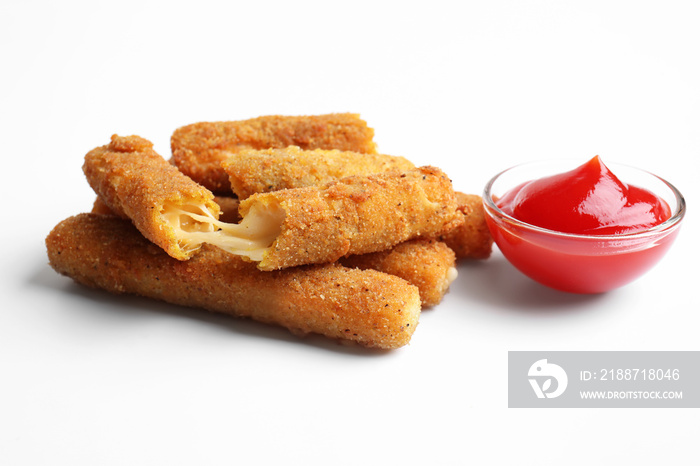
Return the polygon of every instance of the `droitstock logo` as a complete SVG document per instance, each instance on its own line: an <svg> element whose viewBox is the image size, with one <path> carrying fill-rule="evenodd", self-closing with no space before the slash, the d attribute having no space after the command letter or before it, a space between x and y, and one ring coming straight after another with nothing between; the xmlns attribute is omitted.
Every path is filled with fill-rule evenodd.
<svg viewBox="0 0 700 466"><path fill-rule="evenodd" d="M566 408L700 408L700 351L508 351L508 408L545 408L549 409Z"/></svg>
<svg viewBox="0 0 700 466"><path fill-rule="evenodd" d="M538 398L555 398L561 395L565 391L568 384L568 378L566 373L563 368L556 364L548 363L548 359L540 359L531 366L528 372L529 382Z"/></svg>

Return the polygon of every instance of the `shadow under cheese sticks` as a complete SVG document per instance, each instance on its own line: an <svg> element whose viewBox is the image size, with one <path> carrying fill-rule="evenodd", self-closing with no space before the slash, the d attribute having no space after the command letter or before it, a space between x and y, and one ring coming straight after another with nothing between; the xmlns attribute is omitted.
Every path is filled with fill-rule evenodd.
<svg viewBox="0 0 700 466"><path fill-rule="evenodd" d="M365 154L349 151L314 149L316 150L303 150L295 145L281 149L243 150L231 155L220 164L227 174L234 194L240 199L245 199L254 194L293 188L324 185L329 182L355 175L370 175L394 170L403 171L415 168L414 164L402 157L379 154Z"/></svg>
<svg viewBox="0 0 700 466"><path fill-rule="evenodd" d="M450 180L438 168L424 167L404 172L391 172L365 177L350 177L319 187L298 188L254 195L241 202L239 210L242 220L238 225L218 221L219 207L213 200L213 194L184 175L153 151L151 143L137 136L123 137L113 136L110 144L93 150L85 158L84 171L90 184L107 206L117 214L131 219L142 234L177 259L186 260L205 242L257 262L260 270L272 270L305 264L332 262L345 255L380 251L412 238L436 236L450 228L457 220L456 203Z"/></svg>
<svg viewBox="0 0 700 466"><path fill-rule="evenodd" d="M335 114L304 116L263 116L246 120L217 122L200 122L177 128L171 137L172 161L183 173L217 194L231 194L231 187L226 174L219 164L232 153L245 149L281 148L294 145L304 149L335 149L365 153L376 153L376 146L373 141L374 131L357 114L341 113Z"/></svg>
<svg viewBox="0 0 700 466"><path fill-rule="evenodd" d="M45 239L50 264L57 272L70 277L81 284L119 294L128 293L165 301L170 303L214 311L285 327L296 334L316 333L332 338L354 341L364 346L388 349L400 347L408 343L417 325L420 312L420 298L416 287L397 277L372 270L352 269L333 264L300 267L272 272L262 272L252 264L214 247L206 246L189 261L177 261L144 238L128 220L109 215L81 214L60 222Z"/></svg>

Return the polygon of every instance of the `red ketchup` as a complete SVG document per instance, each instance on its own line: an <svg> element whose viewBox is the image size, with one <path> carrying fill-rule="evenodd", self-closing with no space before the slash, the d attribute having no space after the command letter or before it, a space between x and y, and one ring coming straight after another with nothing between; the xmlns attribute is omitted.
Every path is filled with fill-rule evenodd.
<svg viewBox="0 0 700 466"><path fill-rule="evenodd" d="M602 163L598 155L572 171L527 182L506 193L496 204L504 213L526 223L551 230L567 233L591 235L616 235L641 231L664 222L671 217L671 210L667 203L648 190L623 183Z"/></svg>
<svg viewBox="0 0 700 466"><path fill-rule="evenodd" d="M525 182L503 194L495 203L501 213L485 202L487 223L496 243L503 254L514 266L531 278L552 288L575 293L600 293L619 287L639 277L656 263L670 246L678 231L679 221L652 230L648 229L663 223L672 216L672 209L667 202L648 190L620 181L597 156L581 166L567 172Z"/></svg>

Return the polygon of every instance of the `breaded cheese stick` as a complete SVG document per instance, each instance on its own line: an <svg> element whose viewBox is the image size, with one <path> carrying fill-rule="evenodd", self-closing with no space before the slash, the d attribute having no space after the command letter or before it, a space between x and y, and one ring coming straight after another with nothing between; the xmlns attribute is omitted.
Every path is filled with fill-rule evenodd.
<svg viewBox="0 0 700 466"><path fill-rule="evenodd" d="M244 199L253 194L300 187L316 186L353 175L367 175L396 170L405 171L416 167L410 161L402 157L379 154L366 154L349 151L314 149L316 150L304 150L296 146L290 146L282 149L242 150L231 155L221 165L229 178L232 189L239 199Z"/></svg>
<svg viewBox="0 0 700 466"><path fill-rule="evenodd" d="M348 256L339 260L340 264L349 267L356 267L362 269L371 269L397 276L418 287L423 307L431 307L439 304L450 285L457 278L457 270L455 266L455 254L445 243L430 239L416 239L399 244L391 249L368 254Z"/></svg>
<svg viewBox="0 0 700 466"><path fill-rule="evenodd" d="M403 172L388 172L376 175L347 177L320 187L299 188L256 194L241 202L239 210L244 223L252 211L280 212L279 234L263 253L258 267L265 271L312 263L332 262L346 255L381 251L413 238L437 236L457 223L456 203L450 179L441 171L433 167L422 167Z"/></svg>
<svg viewBox="0 0 700 466"><path fill-rule="evenodd" d="M219 220L220 208L211 192L180 172L154 151L150 142L137 136L120 137L114 134L109 145L96 148L86 155L83 169L90 185L109 209L117 216L130 219L143 235L176 259L187 260L206 242L216 245L232 253L259 260L262 253L272 242L278 233L281 213L277 211L269 212L252 209L254 213L249 219L239 224L226 223Z"/></svg>
<svg viewBox="0 0 700 466"><path fill-rule="evenodd" d="M393 165L408 166L411 162L401 157L396 158L384 155L322 150L306 151L293 146L282 149L256 150L245 150L233 155L221 164L224 170L228 173L234 192L242 199L258 192L266 192L302 186L315 186L347 176L368 173L379 173L390 170ZM459 225L439 238L454 250L458 259L485 259L490 256L493 240L486 224L481 197L474 195L455 191L460 219Z"/></svg>
<svg viewBox="0 0 700 466"><path fill-rule="evenodd" d="M176 129L171 138L172 162L185 174L217 194L226 194L232 192L228 177L219 164L232 153L245 149L283 148L292 145L305 149L334 149L367 153L375 153L374 132L357 114L343 113L309 116L263 116L247 120L219 122L200 122Z"/></svg>
<svg viewBox="0 0 700 466"><path fill-rule="evenodd" d="M124 218L130 218L142 234L174 257L181 260L188 259L197 248L178 240L173 228L169 224L167 216L171 215L174 220L179 219L178 211L184 210L194 214L201 214L205 211L216 219L219 214L219 206L213 201L214 195L181 173L153 150L152 142L137 136L120 137L114 134L109 144L90 151L85 157L83 170L90 185L100 198L103 204L115 214ZM196 225L188 224L198 231L212 230L211 225L207 224Z"/></svg>
<svg viewBox="0 0 700 466"><path fill-rule="evenodd" d="M80 214L60 222L47 237L46 243L50 265L58 272L82 284L114 293L135 294L185 306L201 308L282 326L297 334L317 333L328 337L354 341L364 346L390 349L400 347L408 343L417 325L420 312L420 298L416 287L397 277L372 270L351 269L336 264L302 267L273 272L261 272L252 264L213 247L206 246L191 260L184 262L173 259L144 238L128 221L117 217L94 214Z"/></svg>
<svg viewBox="0 0 700 466"><path fill-rule="evenodd" d="M485 259L489 257L492 251L493 239L486 224L482 200L480 196L459 192L455 192L458 206L457 210L461 220L458 226L439 236L440 240L445 242L455 253L458 259Z"/></svg>

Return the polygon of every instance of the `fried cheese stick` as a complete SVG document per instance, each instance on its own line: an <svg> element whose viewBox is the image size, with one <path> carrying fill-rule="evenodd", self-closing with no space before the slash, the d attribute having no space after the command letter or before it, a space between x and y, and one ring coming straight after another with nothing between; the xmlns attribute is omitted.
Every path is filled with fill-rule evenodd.
<svg viewBox="0 0 700 466"><path fill-rule="evenodd" d="M81 284L119 294L134 294L185 306L205 309L285 327L296 334L316 333L332 338L354 341L364 346L388 349L398 348L408 343L417 325L420 312L420 298L416 287L397 277L372 270L351 269L335 264L301 267L276 272L261 272L252 264L213 247L206 246L189 261L182 262L170 257L143 237L129 221L111 215L81 214L60 222L45 239L50 265L59 273L70 277Z"/></svg>
<svg viewBox="0 0 700 466"><path fill-rule="evenodd" d="M461 220L458 226L439 236L440 240L445 242L455 253L458 259L488 259L492 251L493 239L487 227L482 200L480 196L458 192L455 192L458 206L457 210Z"/></svg>
<svg viewBox="0 0 700 466"><path fill-rule="evenodd" d="M194 182L154 151L152 142L137 136L120 137L113 134L110 144L96 148L86 155L83 170L90 185L100 198L103 204L120 217L129 218L144 236L161 247L171 256L181 260L189 259L200 246L177 237L179 229L194 232L214 231L214 226L208 223L189 221L190 215L202 215L211 217L217 221L220 207L213 201L214 197L212 193ZM93 210L101 211L99 203Z"/></svg>
<svg viewBox="0 0 700 466"><path fill-rule="evenodd" d="M239 212L242 218L239 225L218 221L220 208L213 200L213 194L181 173L156 153L150 142L137 136L119 137L115 135L109 145L97 148L87 154L83 168L89 183L108 207L118 215L130 218L141 233L176 259L187 260L206 242L256 262L261 270L270 270L314 263L332 262L347 254L359 254L378 251L419 236L434 236L441 233L458 220L454 195L450 180L437 168L425 167L403 172L391 172L365 177L350 177L319 187L300 188L253 195L240 204Z"/></svg>
<svg viewBox="0 0 700 466"><path fill-rule="evenodd" d="M268 192L299 187L316 186L353 175L367 175L396 170L403 171L415 168L414 164L402 157L379 154L365 154L349 151L314 149L316 150L303 150L295 145L280 149L250 150L242 150L229 157L220 164L228 176L234 193L240 199L244 199L256 193Z"/></svg>
<svg viewBox="0 0 700 466"><path fill-rule="evenodd" d="M217 194L227 194L231 192L228 177L219 164L233 153L245 149L258 149L281 148L293 145L305 149L334 149L367 153L376 153L376 146L373 141L374 131L356 114L343 113L309 116L263 116L247 120L218 122L199 122L176 129L171 138L172 162L185 174Z"/></svg>
<svg viewBox="0 0 700 466"><path fill-rule="evenodd" d="M340 264L349 267L356 267L362 269L371 269L397 276L418 287L423 307L431 307L439 304L450 285L457 278L457 270L455 266L455 254L445 243L430 239L415 239L400 244L390 249L368 254L348 256L339 260Z"/></svg>
<svg viewBox="0 0 700 466"><path fill-rule="evenodd" d="M255 207L270 212L279 211L283 213L277 237L264 253L258 267L265 271L312 263L333 262L343 256L381 251L413 238L437 236L453 227L459 220L456 211L456 202L450 179L439 169L432 167L421 167L403 172L390 172L366 176L352 176L317 187L296 188L256 194L241 202L239 211L245 222L249 210Z"/></svg>
<svg viewBox="0 0 700 466"><path fill-rule="evenodd" d="M257 192L267 192L281 189L308 186L315 186L347 176L384 172L396 166L400 169L410 169L411 162L401 157L393 157L384 155L322 150L306 151L293 146L282 149L260 150L245 150L233 155L221 164L223 168L228 174L234 191L241 200ZM490 256L493 240L486 224L481 198L475 195L456 192L460 222L458 226L438 238L455 251L458 259L485 259Z"/></svg>

